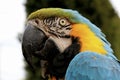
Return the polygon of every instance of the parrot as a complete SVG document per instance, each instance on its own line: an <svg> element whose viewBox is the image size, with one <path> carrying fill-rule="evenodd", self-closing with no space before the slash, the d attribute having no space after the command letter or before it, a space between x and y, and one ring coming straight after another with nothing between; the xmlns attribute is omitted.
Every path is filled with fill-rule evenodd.
<svg viewBox="0 0 120 80"><path fill-rule="evenodd" d="M114 53L111 47L111 44L107 41L106 37L100 29L89 20L80 14L78 11L70 9L56 8L44 8L36 11L30 14L27 19L26 23L26 27L23 35L22 42L22 49L23 55L28 64L33 68L35 68L35 66L33 62L33 57L35 57L39 59L41 66L41 76L42 76L44 80L120 80L120 75L119 77L120 71L120 64L119 60L115 57L113 53Z"/></svg>
<svg viewBox="0 0 120 80"><path fill-rule="evenodd" d="M71 22L69 22L66 16L68 15L68 17L72 14L65 14L61 13L61 11L63 12L61 8L45 8L36 11L30 14L27 19L26 24L25 30L22 39L22 49L23 55L28 64L33 68L31 69L36 69L36 66L33 59L34 57L38 59L39 59L41 67L40 66L41 71L41 75L44 80L59 80L64 79L65 74L70 61L78 52L79 54L80 45L78 41L77 37L71 36L69 35L71 28ZM52 14L49 14L50 13Z"/></svg>

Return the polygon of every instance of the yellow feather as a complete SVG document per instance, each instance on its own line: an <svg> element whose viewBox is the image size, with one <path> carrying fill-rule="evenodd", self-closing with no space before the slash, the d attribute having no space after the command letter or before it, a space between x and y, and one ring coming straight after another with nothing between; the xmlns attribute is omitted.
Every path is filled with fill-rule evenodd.
<svg viewBox="0 0 120 80"><path fill-rule="evenodd" d="M76 24L72 25L72 29L70 33L71 35L75 37L79 37L79 41L81 45L80 52L87 51L97 52L99 54L103 54L103 55L107 54L107 52L104 48L104 44L101 40L101 39L96 36L90 29L86 24L81 24L83 23L79 24Z"/></svg>

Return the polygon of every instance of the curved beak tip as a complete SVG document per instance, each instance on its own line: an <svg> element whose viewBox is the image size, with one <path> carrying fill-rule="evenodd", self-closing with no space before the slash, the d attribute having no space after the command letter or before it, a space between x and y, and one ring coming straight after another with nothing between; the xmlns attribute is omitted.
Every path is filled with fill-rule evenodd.
<svg viewBox="0 0 120 80"><path fill-rule="evenodd" d="M29 24L29 26L28 24L24 32L22 40L22 49L23 55L25 59L31 67L34 67L33 64L32 58L34 57L31 57L35 55L33 54L37 51L40 51L41 47L43 47L44 44L47 38L45 34L44 35L43 31L34 26Z"/></svg>

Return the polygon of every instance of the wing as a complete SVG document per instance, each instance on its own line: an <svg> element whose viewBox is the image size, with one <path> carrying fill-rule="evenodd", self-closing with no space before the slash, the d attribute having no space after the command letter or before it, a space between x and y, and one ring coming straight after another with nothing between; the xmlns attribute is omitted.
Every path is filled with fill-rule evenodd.
<svg viewBox="0 0 120 80"><path fill-rule="evenodd" d="M83 52L75 56L73 60L70 63L66 73L65 80L120 80L120 63L119 65L118 61L115 60L106 56L97 54L92 52Z"/></svg>

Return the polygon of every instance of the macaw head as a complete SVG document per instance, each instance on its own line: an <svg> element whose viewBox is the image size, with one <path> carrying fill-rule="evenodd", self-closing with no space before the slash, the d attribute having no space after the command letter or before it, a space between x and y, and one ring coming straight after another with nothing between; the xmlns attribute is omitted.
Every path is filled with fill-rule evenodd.
<svg viewBox="0 0 120 80"><path fill-rule="evenodd" d="M106 55L108 54L106 53L112 53L112 48L111 50L110 45L108 42L105 38L105 36L97 26L93 24L87 19L81 15L81 14L74 10L69 9L53 8L43 8L45 9L41 9L34 12L29 15L26 24L26 28L23 36L23 40L22 44L23 48L23 54L30 65L32 63L31 59L35 52L36 51L40 51L45 45L46 40L52 37L52 39L59 48L57 49L61 52L62 52L71 44L72 44L70 40L72 38L70 37L75 37L79 39L78 42L79 43L81 47L80 46L79 52L89 51L96 52L99 54ZM65 43L69 41L69 44L66 44L64 45L68 45L62 49L58 46L63 45L58 43L62 41L61 40ZM68 40L64 41L65 38L69 38Z"/></svg>

